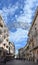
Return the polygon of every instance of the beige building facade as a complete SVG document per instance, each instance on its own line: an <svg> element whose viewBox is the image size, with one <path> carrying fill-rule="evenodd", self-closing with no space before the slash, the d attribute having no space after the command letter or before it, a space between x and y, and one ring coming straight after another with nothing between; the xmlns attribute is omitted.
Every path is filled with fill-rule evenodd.
<svg viewBox="0 0 38 65"><path fill-rule="evenodd" d="M15 48L14 44L10 42L10 46L9 43L9 33L8 29L4 23L2 17L0 15L0 58L5 57L7 55L9 55L9 46L10 48L10 52L11 56L14 56L15 54Z"/></svg>
<svg viewBox="0 0 38 65"><path fill-rule="evenodd" d="M32 24L28 34L30 42L29 40L29 48L32 55L31 56L33 61L37 62L38 60L38 9L37 9L35 17Z"/></svg>
<svg viewBox="0 0 38 65"><path fill-rule="evenodd" d="M15 47L14 43L9 42L9 53L11 57L15 57Z"/></svg>
<svg viewBox="0 0 38 65"><path fill-rule="evenodd" d="M2 55L2 57L6 55L7 52L8 54L8 38L9 34L8 36L8 30L3 21L2 17L0 15L0 58Z"/></svg>
<svg viewBox="0 0 38 65"><path fill-rule="evenodd" d="M21 48L18 50L18 57L19 59L23 59L23 50L25 49Z"/></svg>

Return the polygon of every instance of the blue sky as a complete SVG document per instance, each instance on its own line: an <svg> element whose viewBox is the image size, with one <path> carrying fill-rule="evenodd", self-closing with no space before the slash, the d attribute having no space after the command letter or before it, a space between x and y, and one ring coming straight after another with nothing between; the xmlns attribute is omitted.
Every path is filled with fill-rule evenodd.
<svg viewBox="0 0 38 65"><path fill-rule="evenodd" d="M9 30L9 40L12 42L14 42L16 48L16 52L17 54L17 50L20 48L25 46L26 45L28 36L27 35L29 31L32 21L34 17L35 11L38 5L38 0L0 0L0 16L1 14L3 18L5 23L6 23L7 26Z"/></svg>

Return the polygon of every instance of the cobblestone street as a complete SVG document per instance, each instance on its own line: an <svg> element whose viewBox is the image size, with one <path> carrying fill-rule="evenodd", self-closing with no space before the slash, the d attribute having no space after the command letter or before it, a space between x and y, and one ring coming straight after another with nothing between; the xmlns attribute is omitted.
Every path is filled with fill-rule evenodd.
<svg viewBox="0 0 38 65"><path fill-rule="evenodd" d="M37 63L27 61L21 60L10 60L12 61L8 61L6 64L0 63L0 65L38 65Z"/></svg>

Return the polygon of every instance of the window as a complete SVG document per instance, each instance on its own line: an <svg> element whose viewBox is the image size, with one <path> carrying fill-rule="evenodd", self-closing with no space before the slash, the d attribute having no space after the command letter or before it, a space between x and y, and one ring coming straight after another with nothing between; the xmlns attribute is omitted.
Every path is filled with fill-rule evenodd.
<svg viewBox="0 0 38 65"><path fill-rule="evenodd" d="M7 34L7 38L9 36L7 32L6 36Z"/></svg>
<svg viewBox="0 0 38 65"><path fill-rule="evenodd" d="M36 31L36 26L35 29Z"/></svg>
<svg viewBox="0 0 38 65"><path fill-rule="evenodd" d="M4 40L7 36L8 38L7 34L4 34Z"/></svg>
<svg viewBox="0 0 38 65"><path fill-rule="evenodd" d="M2 29L0 29L0 36L2 33Z"/></svg>
<svg viewBox="0 0 38 65"><path fill-rule="evenodd" d="M4 33L6 33L6 29L4 29Z"/></svg>
<svg viewBox="0 0 38 65"><path fill-rule="evenodd" d="M1 36L0 38L0 43L4 42L3 41L3 38Z"/></svg>
<svg viewBox="0 0 38 65"><path fill-rule="evenodd" d="M5 40L8 41L8 39Z"/></svg>
<svg viewBox="0 0 38 65"><path fill-rule="evenodd" d="M4 27L3 26L0 22L0 27Z"/></svg>
<svg viewBox="0 0 38 65"><path fill-rule="evenodd" d="M6 35L4 35L4 40L6 37Z"/></svg>
<svg viewBox="0 0 38 65"><path fill-rule="evenodd" d="M3 44L4 46L6 45L4 44Z"/></svg>
<svg viewBox="0 0 38 65"><path fill-rule="evenodd" d="M8 48L8 46L5 47Z"/></svg>
<svg viewBox="0 0 38 65"><path fill-rule="evenodd" d="M0 56L1 54L1 49L0 51Z"/></svg>

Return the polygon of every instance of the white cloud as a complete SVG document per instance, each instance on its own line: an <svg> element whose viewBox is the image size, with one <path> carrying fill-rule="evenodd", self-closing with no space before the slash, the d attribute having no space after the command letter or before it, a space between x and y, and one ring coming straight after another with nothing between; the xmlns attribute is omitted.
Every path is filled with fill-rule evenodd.
<svg viewBox="0 0 38 65"><path fill-rule="evenodd" d="M22 46L19 44L14 45L18 48Z"/></svg>
<svg viewBox="0 0 38 65"><path fill-rule="evenodd" d="M17 21L26 22L30 23L32 21L31 17L34 16L34 10L31 9L35 6L36 0L28 0L30 1L26 0L25 3L23 10L24 10L24 13L17 18Z"/></svg>
<svg viewBox="0 0 38 65"><path fill-rule="evenodd" d="M10 36L11 40L15 41L13 42L18 42L23 39L26 38L27 38L28 31L26 30L27 31L20 29L19 29L14 33L10 32Z"/></svg>
<svg viewBox="0 0 38 65"><path fill-rule="evenodd" d="M8 14L12 14L12 16L15 12L15 11L18 7L18 5L13 5L15 6L11 6L7 8L5 7L3 7L3 12L7 13Z"/></svg>
<svg viewBox="0 0 38 65"><path fill-rule="evenodd" d="M2 9L1 11L0 9L0 15L2 15L6 23L8 20L7 21L8 18L7 17L10 13L10 16L14 14L16 10L17 8L18 10L19 5L17 1L16 4L12 6L11 5L10 3L8 7L8 8L4 6Z"/></svg>

